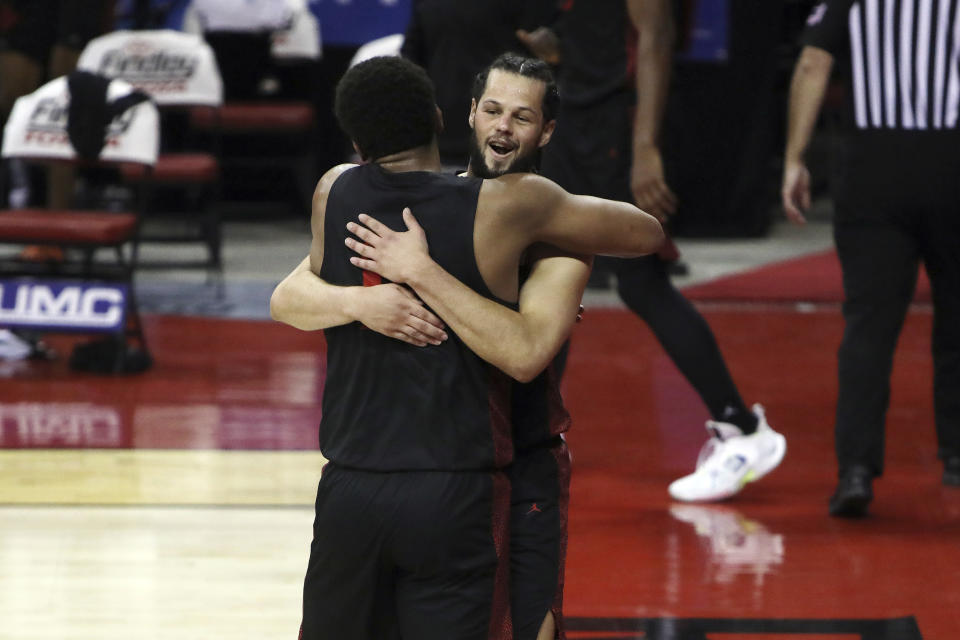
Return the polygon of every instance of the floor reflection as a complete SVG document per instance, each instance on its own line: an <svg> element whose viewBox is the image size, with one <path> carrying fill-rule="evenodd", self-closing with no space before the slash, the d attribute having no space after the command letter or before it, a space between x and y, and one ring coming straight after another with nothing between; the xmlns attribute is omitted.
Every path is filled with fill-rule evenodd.
<svg viewBox="0 0 960 640"><path fill-rule="evenodd" d="M0 446L11 449L16 448L120 448L129 446L130 438L124 427L124 421L116 407L77 402L19 402L6 404L0 402Z"/></svg>
<svg viewBox="0 0 960 640"><path fill-rule="evenodd" d="M753 575L757 586L762 586L765 576L775 571L783 564L785 557L784 536L771 531L760 522L746 518L735 509L722 505L673 504L669 510L672 517L693 526L709 556L707 567L709 580L726 585L741 575Z"/></svg>
<svg viewBox="0 0 960 640"><path fill-rule="evenodd" d="M318 449L317 432L320 411L318 407L294 405L195 403L104 404L88 402L0 402L0 449L201 449L218 450L313 451Z"/></svg>

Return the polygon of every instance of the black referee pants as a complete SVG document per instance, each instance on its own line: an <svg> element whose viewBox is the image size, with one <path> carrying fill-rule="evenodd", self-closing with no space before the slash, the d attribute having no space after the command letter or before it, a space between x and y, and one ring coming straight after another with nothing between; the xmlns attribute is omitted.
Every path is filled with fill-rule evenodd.
<svg viewBox="0 0 960 640"><path fill-rule="evenodd" d="M960 142L955 135L945 140L942 133L926 132L856 138L845 166L849 168L838 197L834 236L843 271L845 331L838 355L838 399L835 430L837 459L841 476L852 465L864 465L880 476L884 467L885 418L890 396L890 378L895 348L915 287L919 264L922 259L931 281L934 311L932 346L934 373L934 407L939 457L960 456ZM923 425L902 425L919 433Z"/></svg>

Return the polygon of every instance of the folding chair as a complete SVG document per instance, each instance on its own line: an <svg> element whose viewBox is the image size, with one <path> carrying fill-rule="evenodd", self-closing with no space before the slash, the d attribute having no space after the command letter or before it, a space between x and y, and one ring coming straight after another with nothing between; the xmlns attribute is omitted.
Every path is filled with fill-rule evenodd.
<svg viewBox="0 0 960 640"><path fill-rule="evenodd" d="M349 63L349 67L352 67L371 58L381 56L399 56L404 42L404 34L393 34L369 41L359 47Z"/></svg>
<svg viewBox="0 0 960 640"><path fill-rule="evenodd" d="M118 31L94 39L85 47L78 61L78 68L125 81L152 96L161 111L161 139L162 151L152 172L146 172L141 167L127 166L122 174L129 183L141 184L149 180L152 196L140 237L141 241L182 243L201 242L207 247L207 260L196 265L220 270L222 266L222 239L219 200L220 163L219 158L219 137L214 135L204 147L187 126L191 109L201 109L209 118L212 132L219 130L219 111L223 101L223 85L214 54L209 45L198 36L170 30L148 30L144 31ZM175 217L188 225L186 230L159 232L152 230L162 209L165 218ZM191 266L183 262L162 261L151 262L149 266ZM165 210L161 196L168 196Z"/></svg>
<svg viewBox="0 0 960 640"><path fill-rule="evenodd" d="M321 56L321 35L318 21L309 8L306 0L285 0L291 14L291 19L286 28L273 32L271 40L271 50L274 58L282 61L319 60Z"/></svg>
<svg viewBox="0 0 960 640"><path fill-rule="evenodd" d="M11 249L0 256L0 326L54 333L105 333L112 337L111 362L101 363L104 371L118 373L147 368L151 361L137 307L133 282L139 214L137 210L120 212L100 210L26 208L0 211L0 245ZM109 107L119 112L112 119L108 110L85 114L79 112L83 92L70 90L67 77L59 77L16 101L4 130L2 161L17 158L33 163L68 163L80 168L137 165L148 171L156 163L159 141L159 112L149 99L130 107L126 102L135 90L127 83L99 78L96 86ZM38 263L20 259L19 248L30 244L52 245L63 249L64 261ZM71 140L74 132L86 139L79 154ZM101 260L104 251L111 259Z"/></svg>
<svg viewBox="0 0 960 640"><path fill-rule="evenodd" d="M225 180L236 197L227 199L237 206L246 198L258 201L265 191L276 195L278 200L289 201L291 191L296 195L296 205L300 211L309 209L317 177L316 162L315 110L312 102L314 90L310 82L316 75L316 62L320 57L320 33L318 23L304 0L277 0L268 11L272 19L284 11L289 20L280 28L264 32L266 24L257 24L254 16L231 16L212 9L217 3L205 2L203 12L191 5L184 14L183 30L203 36L210 42L218 56L226 87L226 99L217 122L209 112L194 110L190 124L199 129L209 129L218 126L223 138L222 160ZM273 80L283 76L280 86L309 85L294 96L271 95L257 86L258 74L269 70ZM232 2L223 2L224 7L230 7ZM298 94L306 92L308 100Z"/></svg>

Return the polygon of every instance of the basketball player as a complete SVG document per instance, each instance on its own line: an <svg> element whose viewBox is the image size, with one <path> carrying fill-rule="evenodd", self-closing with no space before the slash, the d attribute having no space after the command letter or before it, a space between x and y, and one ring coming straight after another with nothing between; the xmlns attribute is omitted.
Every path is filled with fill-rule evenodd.
<svg viewBox="0 0 960 640"><path fill-rule="evenodd" d="M511 605L515 638L522 640L562 638L561 609L569 479L569 455L561 435L571 424L558 390L558 376L552 365L527 384L513 384L511 416L516 457L511 469ZM553 129L557 98L556 86L548 67L538 60L507 54L497 59L474 80L471 125L469 175L491 176L535 170L540 148L548 142ZM482 314L457 312L468 307L447 304L442 290L433 299L470 348L520 378L525 374L507 354L535 351L535 371L541 370L569 333L590 269L586 259L539 247L525 268L529 273L520 293L517 330L524 336L520 341L503 340L506 333L495 329ZM390 285L355 290L366 295L378 288L383 290L357 317L367 326L419 346L438 343L444 336L441 322L404 289ZM325 328L319 321L327 309L339 305L343 292L312 275L305 260L277 289L271 303L275 318L305 329ZM516 142L518 153L506 163L498 162L486 142L506 137ZM429 258L421 244L396 256L401 263ZM388 258L394 249L383 248L382 257ZM508 133L495 133L501 127Z"/></svg>
<svg viewBox="0 0 960 640"><path fill-rule="evenodd" d="M506 477L496 471L512 459L504 380L466 347L458 334L431 349L420 349L367 330L357 322L326 329L328 366L320 435L321 450L329 461L318 489L314 535L304 591L303 638L492 638L510 636L502 558L497 527L507 521ZM336 116L367 164L335 167L320 180L314 200L310 270L334 285L359 285L372 280L349 260L346 224L364 210L391 227L401 228L400 209L411 205L433 243L436 262L481 295L494 323L516 306L520 255L533 243L546 242L586 254L602 248L623 256L655 251L664 236L658 222L631 205L571 195L542 178L526 174L487 180L440 175L436 136L440 123L429 80L418 66L398 58L375 58L350 69L337 87ZM499 162L518 152L513 141L502 135L489 147Z"/></svg>
<svg viewBox="0 0 960 640"><path fill-rule="evenodd" d="M561 4L555 31L545 27L521 37L539 55L560 62L559 81L563 97L558 132L543 158L543 174L570 191L633 202L666 223L678 203L664 176L658 134L667 96L675 30L674 10L684 3L667 0L567 0ZM762 406L746 407L707 321L669 280L669 258L653 255L637 260L598 260L616 274L618 294L625 305L646 322L668 355L696 391L712 415L705 425L709 436L693 472L669 484L668 492L675 500L689 502L721 501L737 494L747 483L758 480L778 466L786 452L785 438L770 427Z"/></svg>

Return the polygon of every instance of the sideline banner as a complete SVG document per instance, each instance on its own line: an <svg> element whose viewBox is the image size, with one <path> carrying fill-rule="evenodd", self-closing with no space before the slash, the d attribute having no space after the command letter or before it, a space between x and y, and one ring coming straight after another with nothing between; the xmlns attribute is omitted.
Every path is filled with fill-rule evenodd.
<svg viewBox="0 0 960 640"><path fill-rule="evenodd" d="M0 326L28 328L42 330L98 332L115 332L123 330L129 292L127 284L21 279L0 279Z"/></svg>
<svg viewBox="0 0 960 640"><path fill-rule="evenodd" d="M13 157L72 160L77 157L68 135L67 125L70 97L67 76L61 76L45 84L32 93L20 97L16 101L4 129L2 157ZM156 105L148 100L132 107L114 118L107 127L105 144L100 156L102 161L131 162L152 165L156 163L159 147L159 117ZM132 92L134 88L128 83L114 79L107 88L107 101L113 101Z"/></svg>
<svg viewBox="0 0 960 640"><path fill-rule="evenodd" d="M222 81L213 50L202 38L196 35L169 30L115 31L92 40L83 50L77 64L77 68L124 81L148 93L161 105L194 105L219 106L223 103Z"/></svg>

